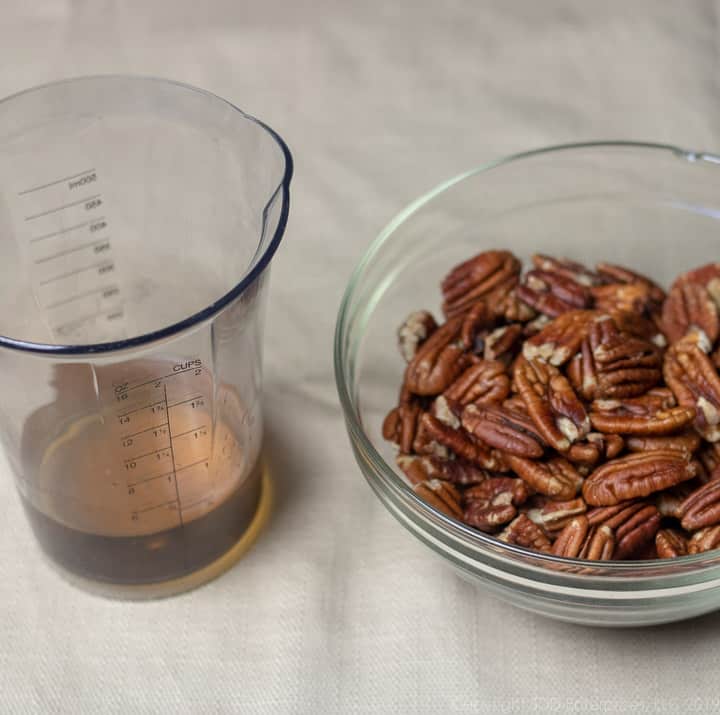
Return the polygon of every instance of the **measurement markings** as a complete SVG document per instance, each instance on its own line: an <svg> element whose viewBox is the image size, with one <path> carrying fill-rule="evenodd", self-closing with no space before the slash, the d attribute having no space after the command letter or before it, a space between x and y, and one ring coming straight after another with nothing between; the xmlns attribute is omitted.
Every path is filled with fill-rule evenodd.
<svg viewBox="0 0 720 715"><path fill-rule="evenodd" d="M180 401L168 405L168 408L170 408L183 404L197 400L203 399L203 395L200 395L193 397Z"/></svg>
<svg viewBox="0 0 720 715"><path fill-rule="evenodd" d="M201 426L193 428L184 432L177 434L173 434L172 437L174 438L178 438L194 432L200 431L206 427L206 425L201 425Z"/></svg>
<svg viewBox="0 0 720 715"><path fill-rule="evenodd" d="M205 457L205 458L192 463L193 464L186 465L175 470L176 473L190 468L206 462L208 461L208 457Z"/></svg>
<svg viewBox="0 0 720 715"><path fill-rule="evenodd" d="M126 393L152 383L159 382L173 376L182 374L191 370L198 369L197 366L192 366L163 376L150 379L136 385L127 388ZM166 404L167 407L167 401Z"/></svg>
<svg viewBox="0 0 720 715"><path fill-rule="evenodd" d="M135 462L146 457L165 451L169 449L169 445L165 445L165 446L147 453L140 455L124 459L125 463Z"/></svg>
<svg viewBox="0 0 720 715"><path fill-rule="evenodd" d="M56 331L61 334L66 330L77 326L83 323L101 316L105 315L109 318L115 314L118 314L117 317L122 317L122 308L114 308L109 310L101 311L92 314L86 315L80 318L61 324L56 327Z"/></svg>
<svg viewBox="0 0 720 715"><path fill-rule="evenodd" d="M105 286L72 296L48 305L43 307L49 310L79 299L98 293L112 292L111 295L119 293L119 287L115 285Z"/></svg>
<svg viewBox="0 0 720 715"><path fill-rule="evenodd" d="M121 441L122 440L128 439L153 430L168 426L167 422L161 424L130 434L121 437Z"/></svg>
<svg viewBox="0 0 720 715"><path fill-rule="evenodd" d="M36 242L60 235L82 228L91 224L98 223L106 219L103 215L102 217L95 218L75 225L46 234L35 237L30 239L30 243Z"/></svg>
<svg viewBox="0 0 720 715"><path fill-rule="evenodd" d="M56 185L73 179L78 178L96 171L93 167L92 169L88 170L69 176L41 185L24 190L18 193L18 197L24 195Z"/></svg>
<svg viewBox="0 0 720 715"><path fill-rule="evenodd" d="M148 507L138 510L134 510L135 513L142 513L150 511L156 509L165 507L177 503L179 507L179 499L174 499L169 501L159 504Z"/></svg>
<svg viewBox="0 0 720 715"><path fill-rule="evenodd" d="M184 526L182 512L182 505L180 500L179 487L177 477L177 470L173 446L172 435L172 430L170 426L169 412L167 398L167 387L164 383L163 387L164 393L164 399L168 424L170 448L173 469L175 490L178 507L179 520L181 529Z"/></svg>
<svg viewBox="0 0 720 715"><path fill-rule="evenodd" d="M154 480L171 476L173 473L172 471L161 474L150 476L128 484L127 485L128 488L132 488L136 486L141 485Z"/></svg>
<svg viewBox="0 0 720 715"><path fill-rule="evenodd" d="M122 418L143 410L151 408L156 407L163 404L163 400L159 400L161 401L154 402L128 411L122 414L117 415L118 418Z"/></svg>
<svg viewBox="0 0 720 715"><path fill-rule="evenodd" d="M107 237L69 249L35 260L33 264L40 264L67 255L92 247L99 244L109 242L109 237ZM108 243L108 248L110 247Z"/></svg>
<svg viewBox="0 0 720 715"><path fill-rule="evenodd" d="M112 266L115 264L110 260L105 259L98 263L80 268L45 280L39 283L40 287L54 282L89 270L96 269L106 266Z"/></svg>
<svg viewBox="0 0 720 715"><path fill-rule="evenodd" d="M35 214L25 217L24 221L31 221L41 217L49 215L72 207L81 204L100 198L103 194L95 194L73 202L72 202Z"/></svg>

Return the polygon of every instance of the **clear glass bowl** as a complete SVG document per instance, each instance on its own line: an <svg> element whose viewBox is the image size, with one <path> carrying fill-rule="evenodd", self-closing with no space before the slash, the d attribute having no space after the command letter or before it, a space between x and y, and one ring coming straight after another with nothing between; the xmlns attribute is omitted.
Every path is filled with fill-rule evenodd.
<svg viewBox="0 0 720 715"><path fill-rule="evenodd" d="M351 442L359 467L383 504L408 530L465 576L496 596L525 609L562 620L593 625L620 626L648 625L685 619L720 608L720 550L671 560L599 563L545 555L500 542L436 511L417 497L394 466L395 448L381 438L381 421L396 401L404 366L396 345L396 327L410 311L425 307L441 317L439 282L452 266L478 252L490 248L507 248L526 261L536 251L592 263L605 260L633 267L667 285L678 272L717 259L720 236L720 157L663 145L622 142L603 142L553 147L509 157L450 179L417 200L392 220L370 248L353 275L340 308L335 339L336 381Z"/></svg>

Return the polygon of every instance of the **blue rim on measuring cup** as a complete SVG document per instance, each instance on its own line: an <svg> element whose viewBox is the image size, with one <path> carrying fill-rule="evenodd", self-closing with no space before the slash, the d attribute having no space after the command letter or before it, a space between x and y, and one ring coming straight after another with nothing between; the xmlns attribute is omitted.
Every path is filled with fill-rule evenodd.
<svg viewBox="0 0 720 715"><path fill-rule="evenodd" d="M186 318L163 328L126 339L92 344L67 345L31 342L0 335L0 347L40 354L65 355L79 355L104 353L137 347L175 335L211 318L239 296L262 274L275 253L284 235L289 214L290 197L289 190L294 168L292 156L288 147L278 133L265 123L242 110L230 102L211 92L177 81L145 76L119 75L92 75L61 80L40 85L15 93L0 100L3 104L26 94L59 85L90 80L116 79L151 82L173 85L200 94L229 106L247 120L259 126L269 134L282 152L285 164L282 178L263 210L263 229L258 243L259 247L264 239L267 214L279 196L282 202L277 228L259 258L256 253L250 268L233 288L210 305Z"/></svg>

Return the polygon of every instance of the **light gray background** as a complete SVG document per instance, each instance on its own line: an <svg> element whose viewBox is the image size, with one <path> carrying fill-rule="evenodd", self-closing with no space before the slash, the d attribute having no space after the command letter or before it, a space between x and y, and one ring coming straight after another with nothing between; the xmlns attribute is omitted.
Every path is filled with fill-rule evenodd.
<svg viewBox="0 0 720 715"><path fill-rule="evenodd" d="M196 592L165 602L135 605L98 600L70 588L40 562L8 474L0 482L0 712L288 712L713 712L720 702L717 674L720 616L644 631L600 631L560 624L496 603L458 578L391 519L366 486L350 454L333 383L330 352L335 313L346 279L370 240L398 209L440 180L491 158L540 145L597 138L643 139L720 150L719 2L412 1L314 2L39 0L24 3L0 1L0 96L63 76L112 72L154 74L193 83L226 97L272 124L287 139L297 162L290 227L274 264L266 348L266 402L271 458L280 493L272 524L245 559L227 575Z"/></svg>

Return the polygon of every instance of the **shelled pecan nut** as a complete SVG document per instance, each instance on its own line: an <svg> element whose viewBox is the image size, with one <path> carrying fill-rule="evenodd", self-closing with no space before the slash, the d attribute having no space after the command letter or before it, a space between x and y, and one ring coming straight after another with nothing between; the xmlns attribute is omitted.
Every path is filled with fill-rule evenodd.
<svg viewBox="0 0 720 715"><path fill-rule="evenodd" d="M696 413L694 407L684 406L666 408L657 406L658 400L651 399L649 394L639 398L630 398L610 400L597 400L592 403L589 419L594 429L607 434L650 436L658 436L667 435L685 428L693 421Z"/></svg>
<svg viewBox="0 0 720 715"><path fill-rule="evenodd" d="M503 407L481 406L470 404L465 407L462 414L462 425L467 432L473 435L486 444L511 454L530 457L541 457L544 451L544 444L531 419L524 413Z"/></svg>
<svg viewBox="0 0 720 715"><path fill-rule="evenodd" d="M641 452L670 449L691 454L699 448L701 441L699 435L694 431L687 430L679 434L667 436L629 436L625 441L628 450L634 452Z"/></svg>
<svg viewBox="0 0 720 715"><path fill-rule="evenodd" d="M487 298L489 303L491 297L496 299L501 293L504 297L516 285L520 271L520 262L508 251L494 250L481 253L455 267L444 279L441 286L444 300L443 309L448 317L467 311L478 299Z"/></svg>
<svg viewBox="0 0 720 715"><path fill-rule="evenodd" d="M656 551L657 557L663 559L674 558L688 554L688 540L685 535L675 529L666 528L658 531L655 538Z"/></svg>
<svg viewBox="0 0 720 715"><path fill-rule="evenodd" d="M437 479L452 483L457 486L470 486L480 484L490 477L488 472L460 459L442 459L434 456L420 455L398 454L396 458L397 465L406 475L411 484L415 485L428 480Z"/></svg>
<svg viewBox="0 0 720 715"><path fill-rule="evenodd" d="M587 514L588 521L592 525L604 525L610 527L613 531L615 539L615 550L613 554L614 559L625 559L641 552L644 546L653 541L660 526L661 517L659 511L654 505L642 502L634 502L607 507L601 507L590 510Z"/></svg>
<svg viewBox="0 0 720 715"><path fill-rule="evenodd" d="M438 326L432 314L424 310L412 312L399 328L397 332L399 350L405 361L409 363L415 355L420 345L424 342L434 333Z"/></svg>
<svg viewBox="0 0 720 715"><path fill-rule="evenodd" d="M590 423L584 407L576 395L568 380L552 365L536 360L527 360L521 355L515 363L514 376L516 389L524 400L529 414L537 430L547 443L559 451L566 452L573 443L584 438L590 430Z"/></svg>
<svg viewBox="0 0 720 715"><path fill-rule="evenodd" d="M596 270L598 274L608 282L613 282L629 284L640 283L647 285L649 290L649 297L654 304L659 307L665 299L665 292L653 281L647 277L641 274L622 266L603 262L596 265Z"/></svg>
<svg viewBox="0 0 720 715"><path fill-rule="evenodd" d="M515 289L518 298L539 312L553 318L557 317L568 311L586 308L590 302L590 295L587 288L567 277L560 274L538 270L528 271L523 281Z"/></svg>
<svg viewBox="0 0 720 715"><path fill-rule="evenodd" d="M701 286L705 288L720 310L720 263L709 263L689 271L679 276L673 284L671 289L682 283L693 283Z"/></svg>
<svg viewBox="0 0 720 715"><path fill-rule="evenodd" d="M396 443L402 452L410 452L413 448L413 443L416 437L423 410L419 401L405 391L402 392L399 405L390 411L383 421L382 432L384 439Z"/></svg>
<svg viewBox="0 0 720 715"><path fill-rule="evenodd" d="M544 552L550 551L551 547L551 543L549 539L539 526L533 522L524 514L520 514L499 534L498 539L507 543L514 544L539 551Z"/></svg>
<svg viewBox="0 0 720 715"><path fill-rule="evenodd" d="M470 525L482 531L493 531L497 528L511 521L517 514L517 507L525 502L529 495L528 487L522 480L508 477L491 477L477 486L467 489L464 494L465 504L464 521Z"/></svg>
<svg viewBox="0 0 720 715"><path fill-rule="evenodd" d="M458 490L451 483L436 479L433 479L417 484L414 488L415 493L429 505L451 517L461 520L463 515L460 504L461 496Z"/></svg>
<svg viewBox="0 0 720 715"><path fill-rule="evenodd" d="M419 348L406 369L405 385L413 393L419 395L437 395L445 390L470 362L470 357L464 350L460 342L460 333L462 326L462 315L449 320L432 334Z"/></svg>
<svg viewBox="0 0 720 715"><path fill-rule="evenodd" d="M681 339L688 331L692 327L702 330L712 344L717 339L720 326L717 307L706 288L697 283L683 281L676 284L671 290L663 305L662 314L662 324L664 332L672 343Z"/></svg>
<svg viewBox="0 0 720 715"><path fill-rule="evenodd" d="M661 368L662 362L658 348L650 341L619 331L613 319L608 316L604 316L591 324L588 336L582 343L579 363L573 364L573 370L580 370L580 392L587 399L632 397L644 394L661 380L662 376Z"/></svg>
<svg viewBox="0 0 720 715"><path fill-rule="evenodd" d="M528 339L523 346L523 355L527 360L538 359L548 362L556 367L565 363L577 353L592 324L600 314L591 310L575 310L564 313L544 327L537 333Z"/></svg>
<svg viewBox="0 0 720 715"><path fill-rule="evenodd" d="M464 429L456 429L445 424L429 413L425 413L420 421L421 428L434 440L445 447L457 456L469 462L482 468L494 471L507 471L508 468L503 454L476 439Z"/></svg>
<svg viewBox="0 0 720 715"><path fill-rule="evenodd" d="M570 500L576 496L582 485L583 479L573 465L562 457L555 457L543 462L533 460L505 453L505 458L510 468L534 489L539 492L558 500Z"/></svg>
<svg viewBox="0 0 720 715"><path fill-rule="evenodd" d="M654 452L636 453L607 462L593 471L583 484L583 496L588 504L594 506L610 506L628 500L647 496L654 492L671 487L695 476L697 467L683 454L672 450L659 450Z"/></svg>
<svg viewBox="0 0 720 715"><path fill-rule="evenodd" d="M586 266L567 258L558 258L542 254L533 254L531 260L536 269L561 276L581 286L588 288L602 284L604 280L599 274L589 270Z"/></svg>
<svg viewBox="0 0 720 715"><path fill-rule="evenodd" d="M552 551L555 555L571 558L580 558L592 560L611 560L615 547L615 539L612 529L604 525L591 527L586 516L581 515L571 520L562 530L553 544Z"/></svg>
<svg viewBox="0 0 720 715"><path fill-rule="evenodd" d="M720 545L720 525L713 526L704 528L694 533L688 542L687 550L688 554L693 554L700 553L715 549Z"/></svg>
<svg viewBox="0 0 720 715"><path fill-rule="evenodd" d="M720 476L702 485L687 496L680 506L679 510L682 528L692 531L720 523Z"/></svg>
<svg viewBox="0 0 720 715"><path fill-rule="evenodd" d="M528 517L537 524L549 532L554 532L563 528L571 520L575 517L585 513L587 509L587 506L583 499L579 497L575 499L560 501L544 498L541 505L530 509L527 512Z"/></svg>
<svg viewBox="0 0 720 715"><path fill-rule="evenodd" d="M720 440L720 377L707 355L697 345L672 346L665 355L664 368L665 381L673 392L680 406L696 409L694 425L697 430L707 441L714 442Z"/></svg>
<svg viewBox="0 0 720 715"><path fill-rule="evenodd" d="M467 368L443 393L445 397L464 406L473 403L480 405L500 404L510 393L510 379L506 371L504 364L498 361L485 360L483 359Z"/></svg>

